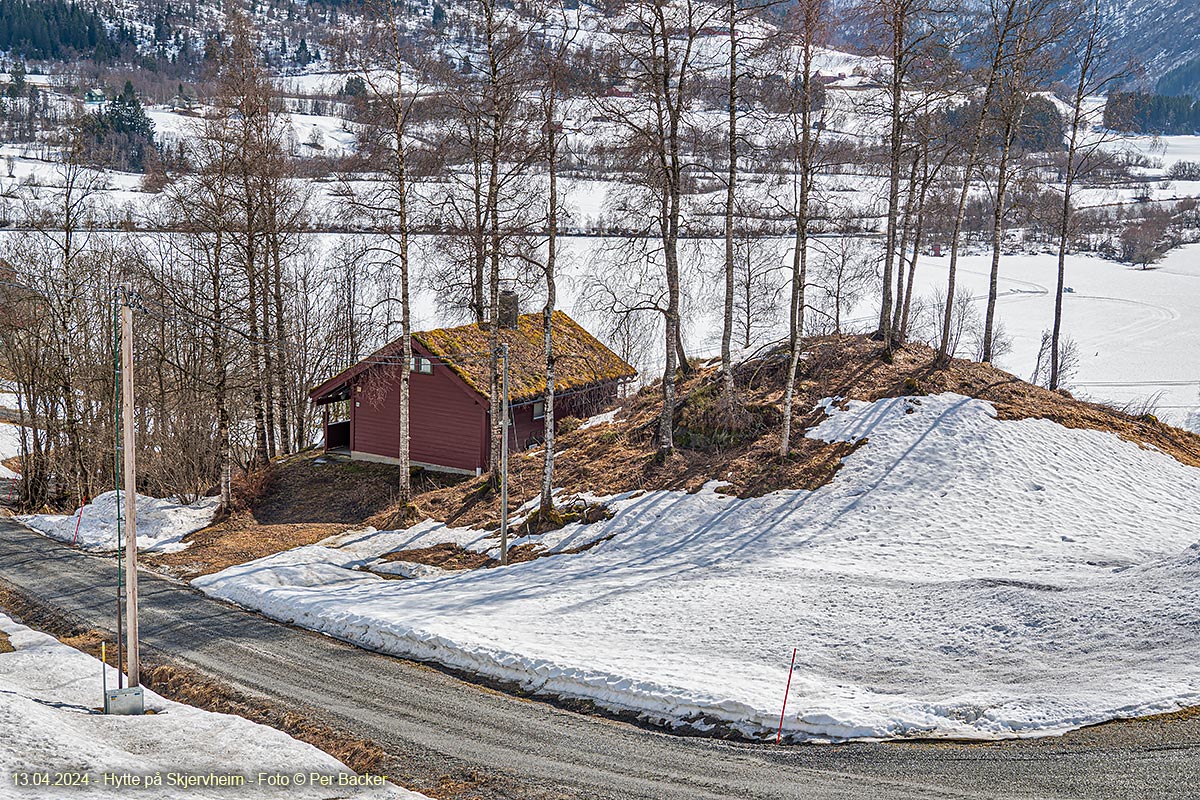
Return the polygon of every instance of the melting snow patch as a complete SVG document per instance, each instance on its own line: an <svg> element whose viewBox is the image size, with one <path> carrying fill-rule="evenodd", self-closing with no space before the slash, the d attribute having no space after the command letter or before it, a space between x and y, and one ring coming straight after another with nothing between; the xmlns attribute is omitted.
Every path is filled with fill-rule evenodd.
<svg viewBox="0 0 1200 800"><path fill-rule="evenodd" d="M138 549L153 552L173 552L185 549L188 544L181 541L185 536L209 525L214 517L219 503L219 498L204 498L193 504L185 505L169 500L137 495L137 527ZM68 542L77 542L82 549L98 551L114 551L117 547L117 512L120 493L111 491L98 496L80 510L68 515L41 514L17 517L18 521L49 537ZM122 519L122 536L126 535L126 527Z"/></svg>
<svg viewBox="0 0 1200 800"><path fill-rule="evenodd" d="M1104 432L1068 429L1045 420L998 421L989 403L951 394L823 405L830 416L806 435L826 441L868 441L816 492L782 491L749 500L719 494L711 484L696 494L662 491L608 498L613 518L584 527L597 545L585 552L492 569L388 581L354 569L382 547L452 536L471 549L491 549L492 534L423 523L408 531L361 534L360 553L332 546L299 548L195 580L204 592L384 652L438 662L551 695L590 699L603 706L675 724L722 725L751 736L774 736L793 646L799 651L783 733L794 740L943 736L990 738L1046 735L1117 717L1162 711L1200 702L1200 532L1200 471ZM577 535L579 526L566 526L559 536Z"/></svg>
<svg viewBox="0 0 1200 800"><path fill-rule="evenodd" d="M0 459L7 459L21 455L21 438L23 430L21 426L7 422L0 422Z"/></svg>
<svg viewBox="0 0 1200 800"><path fill-rule="evenodd" d="M64 797L111 797L121 792L103 784L103 773L127 775L180 775L237 775L246 777L244 786L220 788L168 786L134 788L129 794L148 800L185 797L203 800L210 798L328 798L331 790L309 786L271 787L257 784L258 773L289 776L296 774L354 775L345 766L326 753L275 730L235 716L209 712L167 700L146 689L146 707L157 713L141 717L106 716L94 710L101 705L101 662L42 633L30 629L0 614L0 630L9 636L15 651L0 654L0 786L13 787L14 775L34 773L88 773L89 785L72 787L28 786L13 795L28 800L60 800ZM367 798L418 798L422 796L389 785L370 789L339 788L338 797ZM110 687L115 687L117 676L114 669L105 667Z"/></svg>
<svg viewBox="0 0 1200 800"><path fill-rule="evenodd" d="M621 409L613 409L607 412L590 417L580 425L580 429L584 429L603 424L610 424L614 422L618 413Z"/></svg>

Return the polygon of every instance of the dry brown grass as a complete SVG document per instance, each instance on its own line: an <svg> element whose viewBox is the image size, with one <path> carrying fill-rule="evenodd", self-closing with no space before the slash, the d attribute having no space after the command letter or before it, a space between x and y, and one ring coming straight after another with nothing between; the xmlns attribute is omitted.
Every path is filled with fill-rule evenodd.
<svg viewBox="0 0 1200 800"><path fill-rule="evenodd" d="M0 631L0 654L15 652L15 648L12 646L11 641L8 635Z"/></svg>
<svg viewBox="0 0 1200 800"><path fill-rule="evenodd" d="M494 566L497 562L483 553L473 552L453 543L442 543L431 547L417 548L390 553L383 556L383 560L424 564L450 570L460 570Z"/></svg>
<svg viewBox="0 0 1200 800"><path fill-rule="evenodd" d="M1112 722L1135 721L1141 723L1155 723L1164 724L1184 722L1195 720L1200 720L1200 706L1184 707L1175 711L1124 720L1116 720Z"/></svg>
<svg viewBox="0 0 1200 800"><path fill-rule="evenodd" d="M217 572L231 566L301 546L315 543L329 536L344 532L350 527L344 524L321 523L264 525L258 523L249 512L241 512L186 537L191 544L188 549L174 553L146 554L140 557L146 565L184 580Z"/></svg>

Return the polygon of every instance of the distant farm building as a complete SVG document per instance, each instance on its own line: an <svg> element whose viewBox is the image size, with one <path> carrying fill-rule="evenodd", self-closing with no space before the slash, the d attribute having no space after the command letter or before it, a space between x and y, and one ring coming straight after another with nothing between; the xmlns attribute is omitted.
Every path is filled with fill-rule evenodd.
<svg viewBox="0 0 1200 800"><path fill-rule="evenodd" d="M619 84L606 89L601 93L600 97L605 98L633 98L636 94L630 86Z"/></svg>
<svg viewBox="0 0 1200 800"><path fill-rule="evenodd" d="M192 96L184 94L177 94L170 100L170 108L176 113L187 114L197 111L198 105Z"/></svg>
<svg viewBox="0 0 1200 800"><path fill-rule="evenodd" d="M108 101L108 97L106 92L104 89L94 88L86 91L84 95L84 102L88 104L102 104Z"/></svg>
<svg viewBox="0 0 1200 800"><path fill-rule="evenodd" d="M413 465L443 471L473 473L489 469L490 391L489 327L484 323L413 333L410 372L410 460ZM324 409L325 450L358 459L395 463L399 455L399 397L402 341L398 339L312 390L309 398ZM590 415L614 401L621 384L634 378L637 371L562 311L555 311L552 321L556 392L554 410L555 425L563 418ZM501 318L500 339L509 346L510 448L521 449L540 443L545 421L545 365L541 314L518 315L514 298Z"/></svg>

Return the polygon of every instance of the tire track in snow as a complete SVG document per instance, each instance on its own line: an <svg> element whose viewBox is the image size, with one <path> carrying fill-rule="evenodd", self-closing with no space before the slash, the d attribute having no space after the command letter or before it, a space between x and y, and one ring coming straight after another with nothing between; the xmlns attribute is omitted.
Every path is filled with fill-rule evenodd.
<svg viewBox="0 0 1200 800"><path fill-rule="evenodd" d="M1181 318L1181 314L1172 308L1143 301L1114 297L1073 293L1069 297L1081 300L1091 300L1141 308L1146 309L1152 313L1115 328L1110 329L1098 338L1089 340L1088 348L1098 345L1102 351L1104 345L1116 343L1128 344L1130 340L1147 334Z"/></svg>

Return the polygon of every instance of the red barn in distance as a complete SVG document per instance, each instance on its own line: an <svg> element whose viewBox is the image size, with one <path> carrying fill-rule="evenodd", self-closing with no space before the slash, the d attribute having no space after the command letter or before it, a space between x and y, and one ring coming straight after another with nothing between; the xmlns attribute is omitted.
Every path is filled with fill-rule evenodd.
<svg viewBox="0 0 1200 800"><path fill-rule="evenodd" d="M413 333L410 390L410 460L413 465L440 471L474 473L489 469L490 401L489 328L485 323ZM364 460L397 463L399 451L399 358L403 343L398 339L309 392L313 403L324 407L325 450ZM634 378L637 371L562 311L555 311L551 322L556 376L555 423L565 417L590 416L616 399L620 384ZM500 339L509 346L510 448L521 449L540 442L544 424L545 364L541 313L518 316L513 302L501 316ZM345 401L348 419L330 422L330 409Z"/></svg>

